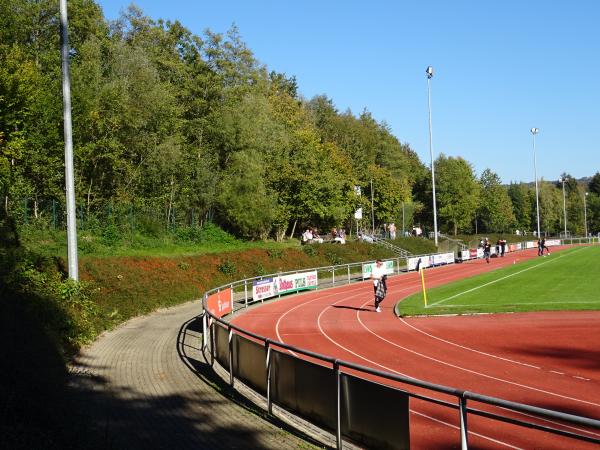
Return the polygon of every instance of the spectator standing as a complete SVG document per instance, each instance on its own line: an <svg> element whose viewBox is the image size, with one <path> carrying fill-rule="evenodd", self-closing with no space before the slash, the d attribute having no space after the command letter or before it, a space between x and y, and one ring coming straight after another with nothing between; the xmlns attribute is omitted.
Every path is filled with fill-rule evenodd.
<svg viewBox="0 0 600 450"><path fill-rule="evenodd" d="M501 251L501 257L504 257L505 253L505 251L507 243L506 239L501 239L500 243Z"/></svg>
<svg viewBox="0 0 600 450"><path fill-rule="evenodd" d="M537 242L538 252L538 256L542 256L543 254L543 246L546 244L542 242L542 239L538 238Z"/></svg>
<svg viewBox="0 0 600 450"><path fill-rule="evenodd" d="M388 228L391 240L395 240L396 238L396 227L394 223L391 223Z"/></svg>

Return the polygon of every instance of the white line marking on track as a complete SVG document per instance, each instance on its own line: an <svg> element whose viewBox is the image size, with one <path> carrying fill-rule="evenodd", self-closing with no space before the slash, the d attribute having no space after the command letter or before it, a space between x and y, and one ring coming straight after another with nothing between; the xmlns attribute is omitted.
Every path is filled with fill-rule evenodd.
<svg viewBox="0 0 600 450"><path fill-rule="evenodd" d="M502 441L497 440L481 434L470 431L469 430L468 434L479 437L483 439L488 440L497 444L505 446L514 449L519 450L523 450L522 448L514 446ZM447 426L456 430L460 430L460 427L440 420L425 414L411 410L409 410L413 413L420 416L430 420Z"/></svg>
<svg viewBox="0 0 600 450"><path fill-rule="evenodd" d="M413 354L432 361L475 375L525 389L546 394L551 396L565 399L598 407L600 407L600 404L553 392L520 383L497 377L473 370L444 361L438 359L424 354L400 345L381 336L369 328L359 318L358 319L363 328L380 339L396 347Z"/></svg>
<svg viewBox="0 0 600 450"><path fill-rule="evenodd" d="M411 324L407 322L404 318L399 318L402 323L413 330L426 336L444 343L450 345L469 351L486 356L508 362L536 369L541 369L541 367L522 362L517 361L507 358L502 357L468 347L447 340L433 335L422 330L417 328Z"/></svg>

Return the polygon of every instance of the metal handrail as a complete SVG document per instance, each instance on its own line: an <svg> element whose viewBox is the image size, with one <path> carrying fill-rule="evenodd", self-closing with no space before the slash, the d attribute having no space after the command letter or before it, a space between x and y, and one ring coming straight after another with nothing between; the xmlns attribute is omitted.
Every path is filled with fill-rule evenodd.
<svg viewBox="0 0 600 450"><path fill-rule="evenodd" d="M410 396L459 410L461 443L462 448L468 448L468 440L467 415L471 414L483 416L492 419L584 441L600 444L600 439L585 435L512 418L491 412L483 411L467 407L467 400L474 401L514 412L532 415L538 419L550 419L600 430L600 420L575 415L524 404L432 383L414 378L382 371L314 352L268 338L257 334L230 323L216 316L206 308L206 303L209 293L218 292L223 289L233 287L234 283L229 283L206 292L202 298L204 331L210 330L211 336L209 340L211 344L211 365L214 361L214 339L210 325L210 321L214 321L225 327L230 335L229 360L232 361L232 351L231 338L234 330L240 335L245 335L262 342L267 349L267 385L271 384L270 359L270 353L273 346L279 347L294 353L310 357L332 365L332 369L339 372L340 368L347 368L358 372L452 396L457 399L458 405L453 404L412 392L405 392ZM362 262L303 270L333 269L341 267L357 266L365 263ZM338 404L338 414L337 445L341 448L341 432L339 428L339 401ZM238 285L249 281L269 278L269 275L237 281ZM268 388L267 400L269 413L272 414L272 404ZM234 385L234 377L232 367L230 363L230 385ZM274 276L301 272L297 270L272 274ZM202 351L206 350L207 340L203 338ZM337 375L339 391L339 374Z"/></svg>

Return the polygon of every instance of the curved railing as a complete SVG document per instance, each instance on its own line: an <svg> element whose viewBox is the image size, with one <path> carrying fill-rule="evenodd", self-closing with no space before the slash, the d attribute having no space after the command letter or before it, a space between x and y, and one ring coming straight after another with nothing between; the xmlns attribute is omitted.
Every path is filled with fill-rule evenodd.
<svg viewBox="0 0 600 450"><path fill-rule="evenodd" d="M203 337L202 350L209 353L211 367L216 360L227 372L232 387L237 379L265 399L269 414L273 414L273 404L333 434L338 448L342 448L343 439L370 447L409 448L409 399L426 402L456 411L462 449L468 447L468 416L475 416L576 440L600 444L600 421L593 419L513 402L378 370L310 351L265 337L231 324L208 304L215 299L224 304L229 296L231 307L226 316L261 301L249 295L248 286L276 277L308 273L304 270L268 275L236 281L206 292L203 297ZM338 286L362 280L366 262L314 268L307 272L317 272L317 277L323 284L318 288ZM394 263L393 271L397 274L401 272L400 258L388 260ZM381 421L382 410L387 417Z"/></svg>

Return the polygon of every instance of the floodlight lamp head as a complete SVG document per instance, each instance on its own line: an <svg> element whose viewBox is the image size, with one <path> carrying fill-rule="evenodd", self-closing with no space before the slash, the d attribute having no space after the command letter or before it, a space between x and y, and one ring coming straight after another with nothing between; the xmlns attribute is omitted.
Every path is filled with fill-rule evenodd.
<svg viewBox="0 0 600 450"><path fill-rule="evenodd" d="M426 70L426 72L428 79L431 79L433 75L433 68L430 66L428 66Z"/></svg>
<svg viewBox="0 0 600 450"><path fill-rule="evenodd" d="M538 133L539 131L539 129L537 128L531 128L531 133L534 135Z"/></svg>

